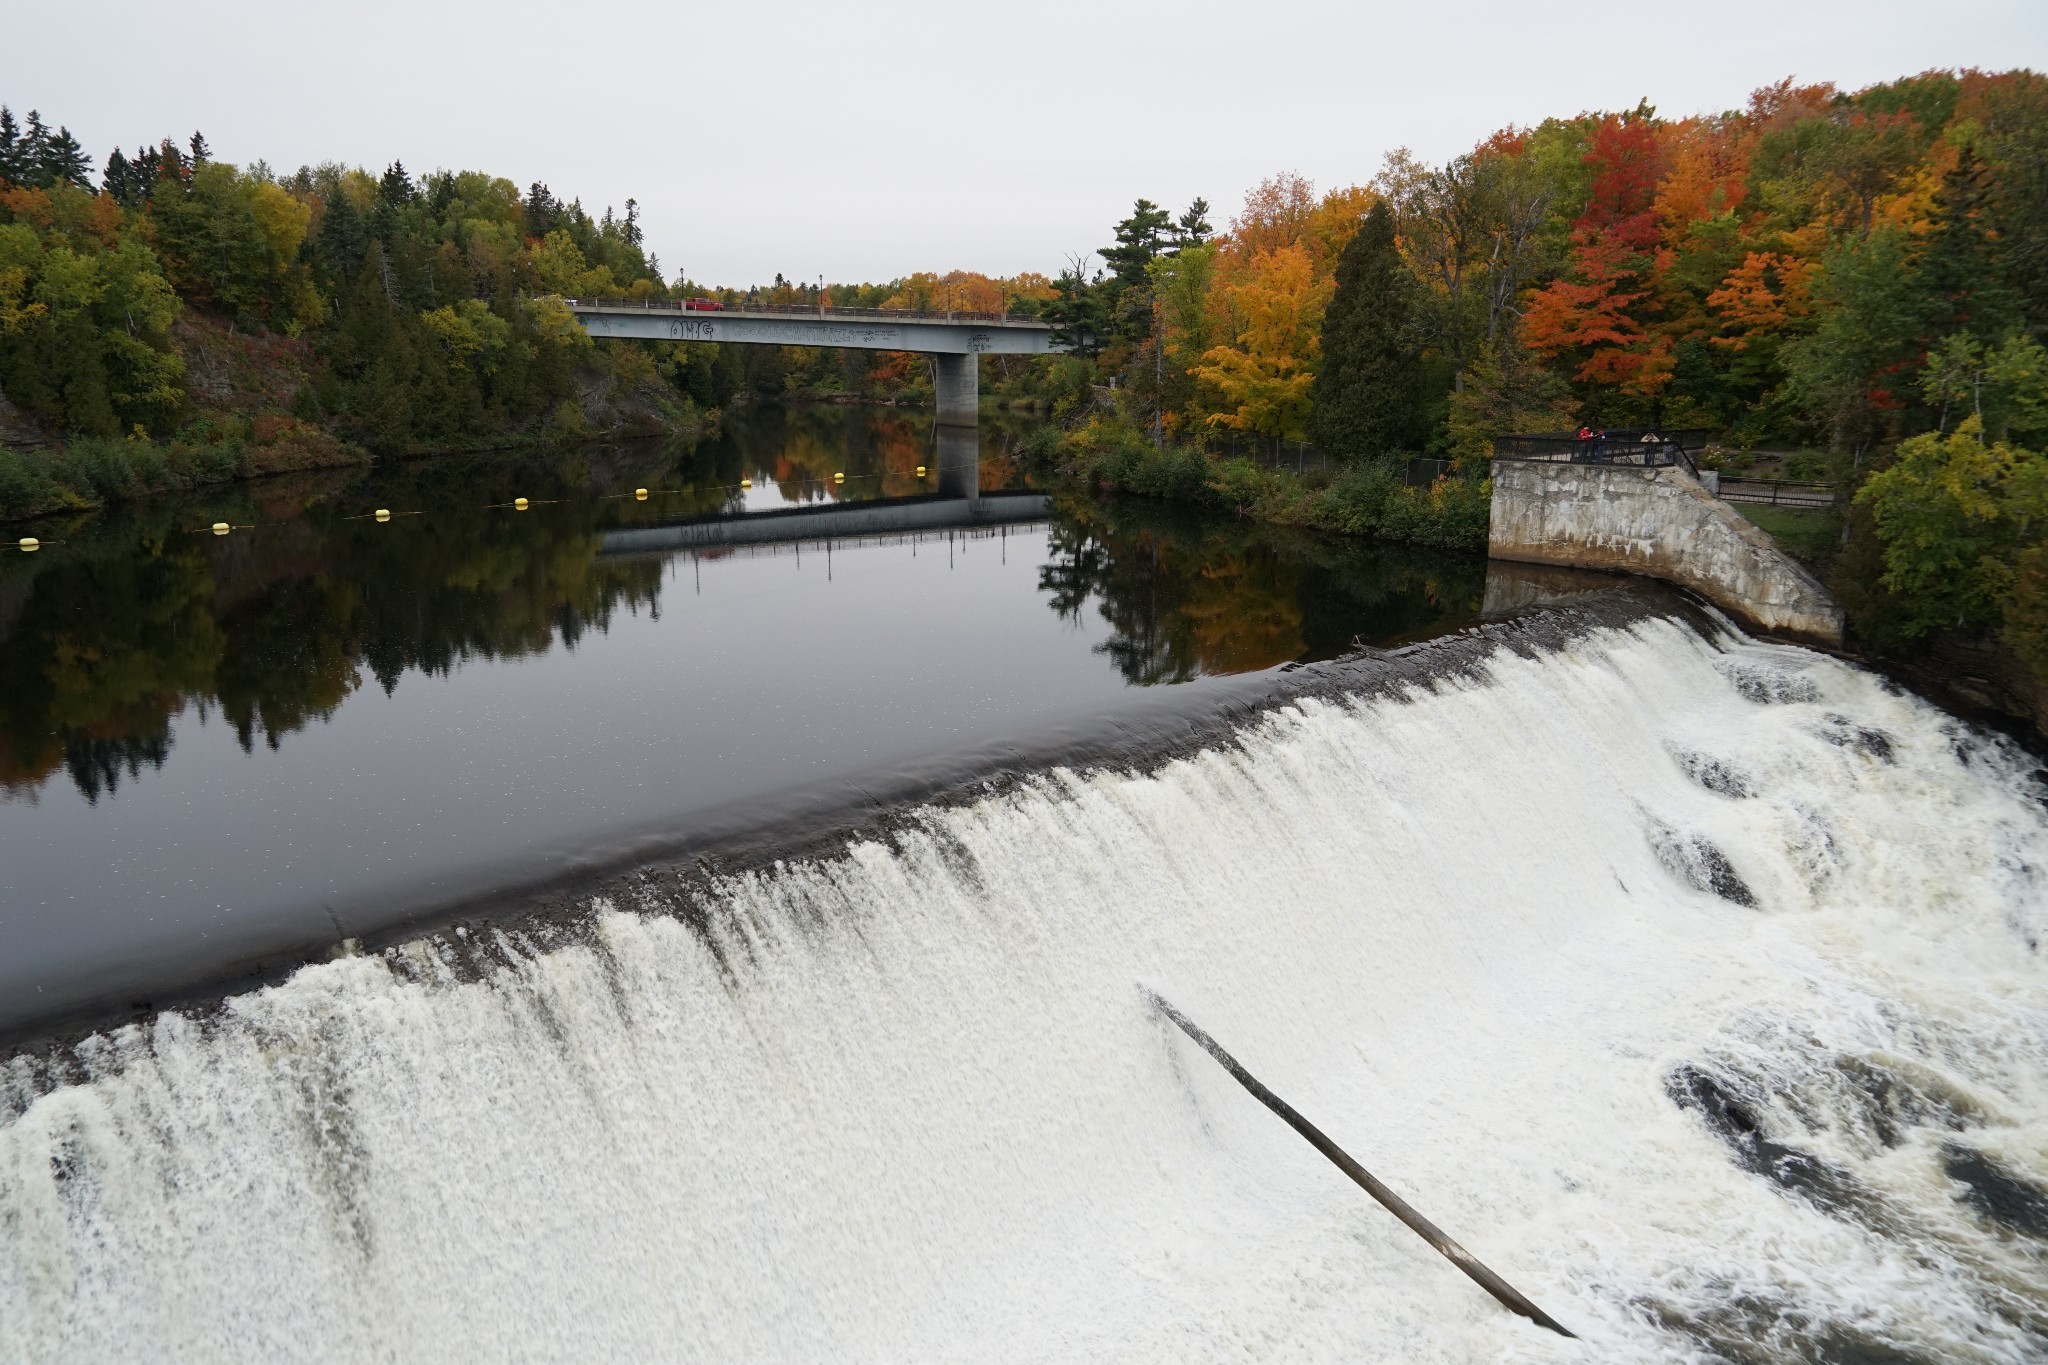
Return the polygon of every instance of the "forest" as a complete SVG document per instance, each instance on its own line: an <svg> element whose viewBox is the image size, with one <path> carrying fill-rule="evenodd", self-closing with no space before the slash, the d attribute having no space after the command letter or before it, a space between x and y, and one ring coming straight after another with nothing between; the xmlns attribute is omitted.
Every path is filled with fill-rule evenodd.
<svg viewBox="0 0 2048 1365"><path fill-rule="evenodd" d="M1724 114L1667 118L1646 104L1501 130L1439 166L1397 150L1369 181L1320 193L1299 175L1277 174L1254 189L1223 231L1210 236L1201 203L1179 218L1141 198L1091 272L1080 258L1058 276L1048 312L1086 344L1109 391L1058 444L1064 466L1098 483L1229 507L1262 517L1445 544L1485 544L1484 477L1403 488L1398 457L1431 454L1482 477L1496 434L1615 427L1706 428L1708 465L1831 481L1845 493L1842 515L1804 546L1850 609L1852 628L1865 643L1890 648L1935 634L2000 638L2045 678L2048 671L2048 87L2038 73L1932 72L1855 91L1780 81ZM1319 487L1214 454L1220 439L1314 442L1338 462Z"/></svg>
<svg viewBox="0 0 2048 1365"><path fill-rule="evenodd" d="M1827 478L1853 490L1844 528L1827 546L1862 635L1895 642L1939 630L2004 634L2047 663L2048 579L2048 474L2048 82L2034 72L1935 71L1853 91L1783 80L1724 113L1667 117L1646 103L1499 130L1440 165L1397 150L1370 177L1325 192L1287 172L1265 179L1219 229L1202 199L1176 213L1141 197L1098 251L1073 254L1052 274L922 273L880 284L708 286L666 277L645 247L637 203L593 217L578 201L479 172L241 167L213 160L201 134L112 152L98 168L65 128L0 107L0 517L87 505L225 478L412 454L699 429L717 409L758 398L924 402L930 382L918 356L706 344L592 343L558 300L591 295L1001 311L1045 316L1072 354L985 361L984 398L1051 412L1046 453L1092 483L1232 507L1262 518L1448 545L1484 543L1484 477L1405 488L1393 461L1429 454L1482 477L1495 434L1595 426L1700 427L1715 434L1708 462ZM1336 474L1296 481L1216 454L1230 443L1311 442L1331 457Z"/></svg>

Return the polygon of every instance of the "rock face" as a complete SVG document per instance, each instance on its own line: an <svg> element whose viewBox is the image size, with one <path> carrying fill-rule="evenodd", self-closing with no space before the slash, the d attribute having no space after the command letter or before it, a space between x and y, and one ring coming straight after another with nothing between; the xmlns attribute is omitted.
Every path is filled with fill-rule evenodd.
<svg viewBox="0 0 2048 1365"><path fill-rule="evenodd" d="M1831 647L1843 643L1843 612L1819 581L1745 517L1710 493L1687 470L1501 459L1494 464L1489 552L1494 558L1588 569L1619 570L1663 579L1691 589L1750 627Z"/></svg>
<svg viewBox="0 0 2048 1365"><path fill-rule="evenodd" d="M0 390L0 447L25 450L42 448L48 444L46 436L36 424L24 414Z"/></svg>

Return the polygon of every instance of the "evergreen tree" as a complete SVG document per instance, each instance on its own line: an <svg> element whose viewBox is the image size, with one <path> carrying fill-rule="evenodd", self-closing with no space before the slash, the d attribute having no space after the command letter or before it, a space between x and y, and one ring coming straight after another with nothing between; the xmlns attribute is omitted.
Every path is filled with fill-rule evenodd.
<svg viewBox="0 0 2048 1365"><path fill-rule="evenodd" d="M564 207L554 198L545 183L536 181L529 189L523 208L527 235L537 238L543 238L555 227Z"/></svg>
<svg viewBox="0 0 2048 1365"><path fill-rule="evenodd" d="M21 131L10 109L0 104L0 179L20 184L23 179L20 154Z"/></svg>
<svg viewBox="0 0 2048 1365"><path fill-rule="evenodd" d="M161 172L161 150L154 147L143 147L131 163L139 197L146 198L153 194Z"/></svg>
<svg viewBox="0 0 2048 1365"><path fill-rule="evenodd" d="M168 184L174 187L177 194L182 196L189 181L189 167L183 154L173 140L165 138L146 156L154 172L149 182L148 195L154 198L162 187Z"/></svg>
<svg viewBox="0 0 2048 1365"><path fill-rule="evenodd" d="M1210 207L1205 198L1197 196L1180 217L1175 228L1176 244L1184 246L1199 246L1206 242L1214 232L1207 216Z"/></svg>
<svg viewBox="0 0 2048 1365"><path fill-rule="evenodd" d="M1322 362L1311 392L1310 436L1331 452L1347 456L1373 456L1416 446L1422 433L1422 367L1416 318L1417 284L1396 247L1393 217L1383 201L1375 205L1341 255L1335 275L1335 291L1326 311L1322 336Z"/></svg>
<svg viewBox="0 0 2048 1365"><path fill-rule="evenodd" d="M1039 315L1051 325L1051 340L1056 345L1064 346L1083 356L1095 355L1107 337L1107 320L1103 299L1102 278L1099 272L1091 280L1086 271L1086 255L1072 257L1068 268L1053 281L1055 297L1042 304Z"/></svg>
<svg viewBox="0 0 2048 1365"><path fill-rule="evenodd" d="M189 141L190 162L195 167L209 159L210 150L206 141L201 132L195 130Z"/></svg>
<svg viewBox="0 0 2048 1365"><path fill-rule="evenodd" d="M1945 175L1935 198L1932 226L1920 262L1922 280L1932 292L1932 320L1940 332L1966 331L1984 342L2001 338L2019 322L2020 300L2008 283L2001 245L1989 217L1994 198L1991 170L1979 158L1973 145L1966 143L1959 151L1957 162Z"/></svg>
<svg viewBox="0 0 2048 1365"><path fill-rule="evenodd" d="M353 280L368 252L369 232L361 214L339 186L326 200L314 247L316 277L329 293L338 293Z"/></svg>
<svg viewBox="0 0 2048 1365"><path fill-rule="evenodd" d="M118 145L108 157L103 178L102 191L124 206L134 206L137 202L134 183L134 168Z"/></svg>
<svg viewBox="0 0 2048 1365"><path fill-rule="evenodd" d="M380 198L385 205L394 209L402 207L412 202L417 192L401 161L395 161L388 166L379 183Z"/></svg>
<svg viewBox="0 0 2048 1365"><path fill-rule="evenodd" d="M60 127L55 134L49 135L44 142L41 158L42 179L47 188L67 183L91 189L93 164L66 127Z"/></svg>
<svg viewBox="0 0 2048 1365"><path fill-rule="evenodd" d="M17 144L15 162L17 183L36 188L49 188L49 182L45 177L45 157L48 140L48 130L42 122L38 111L30 110L25 128Z"/></svg>
<svg viewBox="0 0 2048 1365"><path fill-rule="evenodd" d="M1133 214L1115 226L1116 244L1098 252L1111 273L1113 292L1145 283L1149 264L1168 248L1172 220L1169 213L1145 198L1135 200Z"/></svg>

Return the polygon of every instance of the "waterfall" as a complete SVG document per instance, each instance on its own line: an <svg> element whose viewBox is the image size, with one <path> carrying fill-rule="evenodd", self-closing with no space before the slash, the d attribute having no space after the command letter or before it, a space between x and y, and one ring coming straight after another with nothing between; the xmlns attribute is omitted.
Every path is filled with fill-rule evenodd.
<svg viewBox="0 0 2048 1365"><path fill-rule="evenodd" d="M915 817L836 856L729 876L689 907L616 895L567 943L489 927L313 967L199 1017L172 1014L0 1072L0 1360L1707 1360L2040 1361L2048 1327L2048 817L2027 756L1841 661L1658 621L1601 629L1543 654L1498 650L1476 674L1365 701L1304 699L1262 715L1226 745L1143 772L1059 772ZM1142 985L1168 996L1337 1142L1585 1340L1569 1342L1507 1313L1361 1193L1148 1007Z"/></svg>

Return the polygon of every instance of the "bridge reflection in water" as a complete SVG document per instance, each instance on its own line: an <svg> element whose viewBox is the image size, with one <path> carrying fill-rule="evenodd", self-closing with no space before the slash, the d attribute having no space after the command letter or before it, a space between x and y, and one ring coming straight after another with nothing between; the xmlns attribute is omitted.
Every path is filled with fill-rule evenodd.
<svg viewBox="0 0 2048 1365"><path fill-rule="evenodd" d="M871 541L917 536L936 531L962 530L1047 522L1052 511L1049 494L1028 490L980 491L978 435L973 427L937 425L937 492L933 495L880 499L818 507L797 507L604 531L599 554L608 557L687 550L854 538Z"/></svg>

